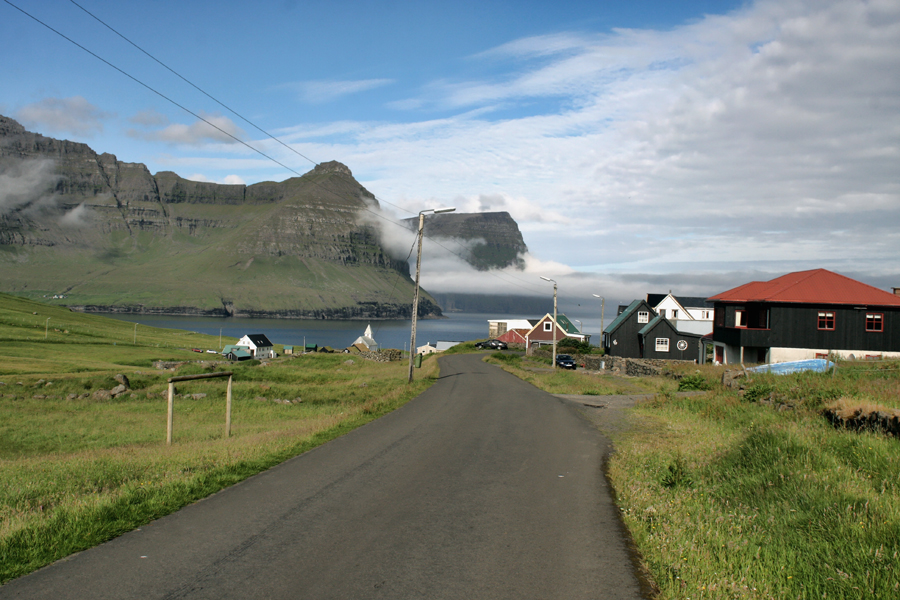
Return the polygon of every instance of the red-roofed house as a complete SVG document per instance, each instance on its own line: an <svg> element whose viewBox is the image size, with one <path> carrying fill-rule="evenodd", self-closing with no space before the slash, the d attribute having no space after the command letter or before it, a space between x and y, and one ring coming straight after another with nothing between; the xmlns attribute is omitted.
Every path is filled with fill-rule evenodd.
<svg viewBox="0 0 900 600"><path fill-rule="evenodd" d="M751 363L772 363L820 357L833 353L849 358L900 357L900 296L879 289L827 270L818 269L787 274L767 282L752 282L708 298L715 306L713 338L715 360L724 364Z"/></svg>

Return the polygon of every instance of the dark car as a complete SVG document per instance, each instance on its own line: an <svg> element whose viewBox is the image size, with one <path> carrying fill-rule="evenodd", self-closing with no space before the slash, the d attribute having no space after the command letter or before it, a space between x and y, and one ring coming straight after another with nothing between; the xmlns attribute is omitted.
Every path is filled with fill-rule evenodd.
<svg viewBox="0 0 900 600"><path fill-rule="evenodd" d="M576 370L576 365L575 360L569 355L565 354L558 354L556 357L556 365L561 368Z"/></svg>
<svg viewBox="0 0 900 600"><path fill-rule="evenodd" d="M478 342L475 345L476 348L489 349L502 350L506 350L508 347L506 343L502 341L495 339L489 339L489 340Z"/></svg>

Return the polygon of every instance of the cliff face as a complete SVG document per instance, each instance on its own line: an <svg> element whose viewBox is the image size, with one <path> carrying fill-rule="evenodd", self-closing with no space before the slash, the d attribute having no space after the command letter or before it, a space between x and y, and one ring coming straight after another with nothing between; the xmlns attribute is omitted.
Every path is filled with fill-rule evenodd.
<svg viewBox="0 0 900 600"><path fill-rule="evenodd" d="M515 221L508 212L493 212L469 214L447 213L428 215L425 221L425 236L454 239L461 242L467 253L465 257L476 269L483 270L513 266L520 268L524 267L522 255L527 252L527 247ZM411 229L418 228L418 218L404 220Z"/></svg>
<svg viewBox="0 0 900 600"><path fill-rule="evenodd" d="M151 175L143 164L123 163L110 154L98 154L85 144L57 140L29 132L13 120L0 116L0 290L29 296L62 295L66 304L103 310L323 318L408 318L413 288L406 260L390 256L382 247L377 232L357 219L360 212L377 205L377 199L354 179L348 167L336 162L323 163L304 175L280 183L266 182L250 185L225 185L188 181L169 171ZM438 316L441 310L427 296L420 304L422 316Z"/></svg>

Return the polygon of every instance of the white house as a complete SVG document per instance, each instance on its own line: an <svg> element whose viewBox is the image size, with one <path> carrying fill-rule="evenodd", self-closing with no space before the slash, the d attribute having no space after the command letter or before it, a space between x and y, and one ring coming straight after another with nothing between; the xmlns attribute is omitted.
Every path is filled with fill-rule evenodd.
<svg viewBox="0 0 900 600"><path fill-rule="evenodd" d="M713 332L713 318L714 314L713 305L704 298L680 296L676 296L671 293L665 294L647 294L647 302L659 316L668 319L678 332L705 335Z"/></svg>
<svg viewBox="0 0 900 600"><path fill-rule="evenodd" d="M527 331L532 329L538 320L514 319L497 319L495 320L488 320L489 330L488 337L493 339L498 338L509 331L516 330L523 330Z"/></svg>
<svg viewBox="0 0 900 600"><path fill-rule="evenodd" d="M463 343L456 341L438 341L435 346L429 342L422 346L417 347L416 352L418 354L426 355L438 352L442 352L454 346Z"/></svg>
<svg viewBox="0 0 900 600"><path fill-rule="evenodd" d="M254 358L261 359L274 358L275 354L272 342L263 334L249 334L242 337L236 345L246 347Z"/></svg>

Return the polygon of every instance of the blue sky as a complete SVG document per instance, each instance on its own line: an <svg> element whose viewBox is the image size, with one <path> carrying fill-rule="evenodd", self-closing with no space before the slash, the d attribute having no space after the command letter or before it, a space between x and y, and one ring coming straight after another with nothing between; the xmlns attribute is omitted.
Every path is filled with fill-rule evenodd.
<svg viewBox="0 0 900 600"><path fill-rule="evenodd" d="M900 284L900 7L895 0L851 0L563 2L178 2L131 3L79 0L79 4L217 99L313 161L341 160L383 203L390 218L409 217L424 208L450 205L467 212L506 210L518 221L531 252L526 272L509 274L518 293L543 293L539 275L551 276L578 297L600 292L619 301L670 289L685 295L713 294L753 279L768 279L793 270L825 267L883 287ZM1 1L0 112L45 135L85 142L95 150L194 179L230 183L282 180L295 175L222 135ZM277 144L152 61L70 1L12 2L143 82L302 174L313 164ZM497 289L497 277L473 277L434 246L424 284L435 291Z"/></svg>

